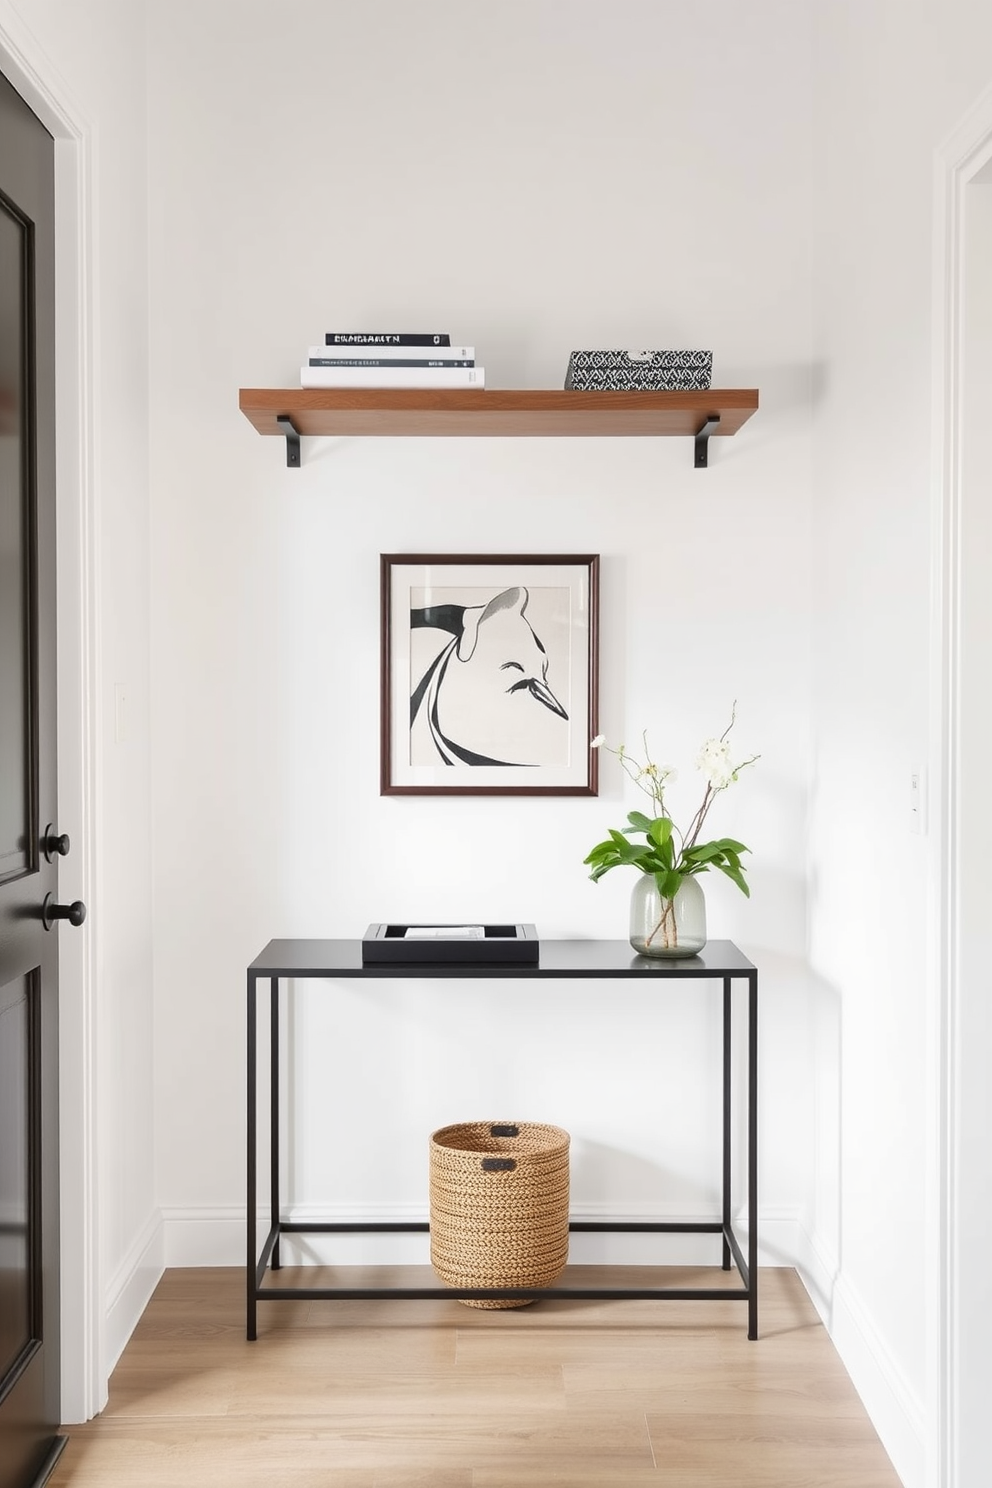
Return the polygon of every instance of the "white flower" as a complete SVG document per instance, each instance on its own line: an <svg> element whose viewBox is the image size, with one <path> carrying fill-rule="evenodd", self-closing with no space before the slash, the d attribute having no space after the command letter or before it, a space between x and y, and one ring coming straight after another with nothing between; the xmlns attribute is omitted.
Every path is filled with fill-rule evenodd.
<svg viewBox="0 0 992 1488"><path fill-rule="evenodd" d="M709 785L715 790L725 789L735 779L735 767L731 764L729 743L718 739L708 739L702 746L695 765L705 776Z"/></svg>
<svg viewBox="0 0 992 1488"><path fill-rule="evenodd" d="M606 741L606 736L602 734L599 734L593 738L590 744L590 748L600 748Z"/></svg>

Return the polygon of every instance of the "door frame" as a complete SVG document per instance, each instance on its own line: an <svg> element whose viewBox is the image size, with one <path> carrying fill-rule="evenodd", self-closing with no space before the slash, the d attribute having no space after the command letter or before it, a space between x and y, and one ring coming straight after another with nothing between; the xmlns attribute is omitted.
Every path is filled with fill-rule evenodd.
<svg viewBox="0 0 992 1488"><path fill-rule="evenodd" d="M992 163L992 90L987 89L936 152L934 173L933 376L932 636L930 724L934 770L931 811L934 841L930 901L934 907L927 1024L929 1125L927 1163L930 1186L927 1205L928 1399L925 1481L937 1488L965 1488L960 1416L962 1381L962 1316L971 1303L962 1293L964 1266L959 1218L970 1178L968 1134L961 1119L961 1039L967 1036L966 1013L975 989L968 984L961 924L961 888L966 842L966 821L960 793L959 765L964 738L962 695L975 678L963 665L967 635L962 624L962 527L975 491L964 475L962 425L967 395L964 364L966 267L969 192L978 189L977 178Z"/></svg>
<svg viewBox="0 0 992 1488"><path fill-rule="evenodd" d="M75 841L72 856L60 870L63 897L82 898L94 911L99 904L97 790L99 666L96 545L97 485L94 477L93 328L97 310L91 249L93 210L93 134L37 40L5 0L0 0L0 69L55 138L56 260L57 535L58 591L58 782L60 831L68 831ZM97 996L100 947L99 914L94 913L83 933L60 938L60 1032L61 1417L64 1424L88 1420L106 1404L107 1367L105 1290L99 1228L99 1140L96 1097Z"/></svg>

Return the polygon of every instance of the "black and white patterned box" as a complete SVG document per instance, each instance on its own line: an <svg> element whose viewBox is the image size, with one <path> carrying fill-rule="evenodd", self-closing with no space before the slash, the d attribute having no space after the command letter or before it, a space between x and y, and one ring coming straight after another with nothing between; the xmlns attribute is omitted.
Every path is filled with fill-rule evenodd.
<svg viewBox="0 0 992 1488"><path fill-rule="evenodd" d="M571 353L564 385L565 389L585 391L594 390L629 391L687 390L706 390L711 386L712 352L700 350L579 350Z"/></svg>

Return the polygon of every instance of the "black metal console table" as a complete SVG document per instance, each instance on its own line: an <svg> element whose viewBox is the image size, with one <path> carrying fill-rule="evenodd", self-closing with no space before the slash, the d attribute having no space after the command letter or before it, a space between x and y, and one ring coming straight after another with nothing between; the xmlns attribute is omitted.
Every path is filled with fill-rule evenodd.
<svg viewBox="0 0 992 1488"><path fill-rule="evenodd" d="M649 959L634 954L626 941L542 941L539 964L413 965L363 964L360 940L272 940L247 969L247 1338L257 1337L257 1303L264 1300L361 1299L389 1296L397 1299L563 1297L575 1298L741 1300L747 1303L748 1339L758 1337L757 1302L757 969L731 941L710 941L699 955L681 960ZM735 1263L742 1283L741 1288L590 1288L568 1287L501 1289L434 1287L388 1288L277 1288L263 1286L267 1268L279 1269L279 1239L287 1233L428 1232L428 1222L311 1223L282 1220L280 1195L279 1084L280 980L301 978L334 980L356 978L556 979L669 980L719 980L723 988L722 1203L720 1218L704 1223L571 1221L572 1231L710 1233L722 1236L722 1269L728 1272ZM732 990L735 982L747 986L747 1166L748 1226L745 1256L732 1224ZM258 1117L257 983L270 982L270 1131L270 1211L268 1232L260 1254L257 1242L258 1188L257 1161Z"/></svg>

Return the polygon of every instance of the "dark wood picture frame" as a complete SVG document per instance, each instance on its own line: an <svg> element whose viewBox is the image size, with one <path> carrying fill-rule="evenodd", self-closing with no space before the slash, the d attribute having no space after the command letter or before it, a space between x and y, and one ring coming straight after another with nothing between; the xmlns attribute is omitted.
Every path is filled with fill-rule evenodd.
<svg viewBox="0 0 992 1488"><path fill-rule="evenodd" d="M597 732L599 555L383 554L380 558L381 614L380 791L385 795L598 795L598 752L590 746Z"/></svg>

